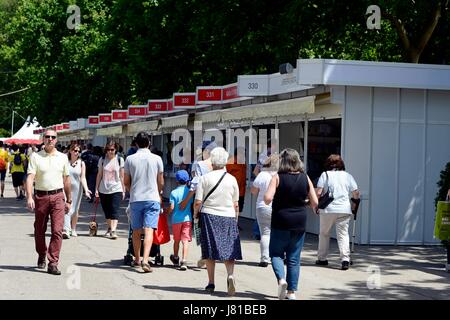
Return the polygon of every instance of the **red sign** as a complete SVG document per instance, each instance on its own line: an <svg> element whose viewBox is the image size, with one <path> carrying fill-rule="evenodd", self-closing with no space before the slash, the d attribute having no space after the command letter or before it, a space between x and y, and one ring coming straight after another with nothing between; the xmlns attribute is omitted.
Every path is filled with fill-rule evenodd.
<svg viewBox="0 0 450 320"><path fill-rule="evenodd" d="M165 100L149 100L148 103L148 111L151 112L164 112L168 111L168 103L167 99L163 99Z"/></svg>
<svg viewBox="0 0 450 320"><path fill-rule="evenodd" d="M172 111L174 110L173 105L173 101L174 100L170 99L167 101L168 105L167 107L168 111Z"/></svg>
<svg viewBox="0 0 450 320"><path fill-rule="evenodd" d="M220 103L222 99L222 91L221 87L197 87L197 103L201 104L202 103L212 103L216 102Z"/></svg>
<svg viewBox="0 0 450 320"><path fill-rule="evenodd" d="M239 98L238 91L238 85L236 84L231 84L233 85L225 86L223 89L223 100L225 103L225 101Z"/></svg>
<svg viewBox="0 0 450 320"><path fill-rule="evenodd" d="M99 123L107 123L112 122L112 118L111 114L99 114Z"/></svg>
<svg viewBox="0 0 450 320"><path fill-rule="evenodd" d="M128 113L129 117L144 117L148 115L148 106L146 105L132 105L128 106Z"/></svg>
<svg viewBox="0 0 450 320"><path fill-rule="evenodd" d="M55 130L58 131L59 131L63 130L63 125L61 124L59 124L55 126Z"/></svg>
<svg viewBox="0 0 450 320"><path fill-rule="evenodd" d="M119 121L124 120L128 118L128 111L126 110L112 110L112 120L115 121Z"/></svg>
<svg viewBox="0 0 450 320"><path fill-rule="evenodd" d="M69 123L64 123L62 124L63 126L63 130L67 130L71 128L70 127Z"/></svg>
<svg viewBox="0 0 450 320"><path fill-rule="evenodd" d="M89 116L88 119L88 124L91 125L95 125L99 124L99 117L97 116Z"/></svg>
<svg viewBox="0 0 450 320"><path fill-rule="evenodd" d="M173 108L176 109L180 108L183 109L188 108L190 109L195 108L196 102L196 94L194 93L175 93L173 97Z"/></svg>

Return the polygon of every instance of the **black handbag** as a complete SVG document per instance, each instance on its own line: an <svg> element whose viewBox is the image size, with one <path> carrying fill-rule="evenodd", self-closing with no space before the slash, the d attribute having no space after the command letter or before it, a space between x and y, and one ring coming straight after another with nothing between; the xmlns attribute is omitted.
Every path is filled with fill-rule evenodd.
<svg viewBox="0 0 450 320"><path fill-rule="evenodd" d="M334 201L334 197L333 196L331 192L330 194L330 189L328 185L328 175L326 171L327 182L326 183L327 187L327 191L325 193L324 190L326 189L323 189L318 201L318 208L321 209L325 209L330 203Z"/></svg>

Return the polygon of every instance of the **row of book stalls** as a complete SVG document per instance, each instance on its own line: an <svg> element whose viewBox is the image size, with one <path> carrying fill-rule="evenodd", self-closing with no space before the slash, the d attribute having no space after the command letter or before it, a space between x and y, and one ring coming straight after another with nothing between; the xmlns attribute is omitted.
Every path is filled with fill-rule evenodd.
<svg viewBox="0 0 450 320"><path fill-rule="evenodd" d="M127 151L134 136L141 131L149 133L154 147L162 151L165 168L165 197L175 186L175 176L181 158L172 156L173 150L183 144L184 150L194 159L196 149L203 140L212 140L232 152L238 146L244 146L246 151L247 185L243 217L255 219L255 197L249 191L254 179L253 170L260 154L266 151L268 138L280 150L289 147L298 150L314 185L322 172L325 159L332 153L342 154L348 171L355 177L362 195L362 201L357 222L357 244L437 244L433 237L434 215L434 199L439 173L450 159L450 146L447 141L450 134L450 66L315 59L298 59L296 68L281 68L279 73L264 75L239 75L237 83L224 86L197 87L193 93L175 93L171 99L151 100L145 105L134 105L125 110L117 110L57 125L59 142L66 145L74 141L103 146L109 139L117 142ZM317 234L319 230L319 217L310 212L306 231Z"/></svg>

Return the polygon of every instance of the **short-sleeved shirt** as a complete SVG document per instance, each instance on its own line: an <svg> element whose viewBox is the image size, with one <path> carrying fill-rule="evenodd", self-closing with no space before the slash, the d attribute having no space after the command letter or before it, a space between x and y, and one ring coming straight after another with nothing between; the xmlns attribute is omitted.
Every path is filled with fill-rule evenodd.
<svg viewBox="0 0 450 320"><path fill-rule="evenodd" d="M254 187L259 189L259 191L256 202L256 208L262 208L271 209L272 207L272 202L268 205L265 204L264 199L264 195L266 192L273 176L276 172L270 171L261 171L257 176L253 183Z"/></svg>
<svg viewBox="0 0 450 320"><path fill-rule="evenodd" d="M128 156L125 162L125 173L131 177L130 202L145 201L155 201L160 202L160 195L158 189L157 178L159 174L164 172L163 163L161 157L150 152L150 150L146 148L139 148L135 154Z"/></svg>
<svg viewBox="0 0 450 320"><path fill-rule="evenodd" d="M354 179L350 174L345 171L327 171L327 176L325 172L323 172L320 177L317 184L317 188L324 188L326 192L328 187L334 198L334 201L328 205L325 209L320 210L321 213L344 213L351 214L351 206L350 202L351 192L357 190L357 185ZM328 174L328 180L326 179Z"/></svg>
<svg viewBox="0 0 450 320"><path fill-rule="evenodd" d="M174 204L174 209L172 213L172 224L192 221L191 205L193 201L193 198L191 198L185 209L182 212L179 208L179 203L185 199L189 192L189 188L184 185L180 185L172 191L170 195L170 204Z"/></svg>
<svg viewBox="0 0 450 320"><path fill-rule="evenodd" d="M234 176L226 174L220 184L202 205L202 212L214 215L229 217L235 217L236 213L234 207L234 202L239 202L239 190L237 182ZM203 199L217 183L225 171L226 170L214 170L201 177L197 187L195 199L203 201Z"/></svg>
<svg viewBox="0 0 450 320"><path fill-rule="evenodd" d="M246 165L244 164L232 163L226 165L226 171L235 177L238 183L239 191L239 196L241 197L245 196L246 188L246 173L247 175L246 169Z"/></svg>
<svg viewBox="0 0 450 320"><path fill-rule="evenodd" d="M44 149L39 152L35 152L31 155L28 167L28 174L35 174L35 189L41 191L49 191L64 188L63 176L64 177L69 175L69 163L66 155L58 151L56 151L52 154L47 153Z"/></svg>
<svg viewBox="0 0 450 320"><path fill-rule="evenodd" d="M9 162L13 164L12 165L10 172L11 174L17 172L25 172L24 165L25 161L27 158L24 154L19 152L20 151L16 151L9 156ZM21 164L18 165L14 163L14 158L16 154L20 154L21 160Z"/></svg>
<svg viewBox="0 0 450 320"><path fill-rule="evenodd" d="M200 177L212 171L208 165L207 165L205 161L197 161L192 164L192 169L191 173L193 178L192 179L190 183L190 190L192 191L196 191L198 183L199 183L200 179Z"/></svg>
<svg viewBox="0 0 450 320"><path fill-rule="evenodd" d="M107 158L100 158L98 164L99 169L103 167L103 174L98 189L99 193L110 194L124 191L122 185L120 177L120 169L124 167L124 159L118 156L116 156L110 160Z"/></svg>
<svg viewBox="0 0 450 320"><path fill-rule="evenodd" d="M8 151L7 152L4 148L0 148L0 158L3 159L5 167L5 171L8 165L9 160L9 156ZM1 167L0 169L1 171Z"/></svg>

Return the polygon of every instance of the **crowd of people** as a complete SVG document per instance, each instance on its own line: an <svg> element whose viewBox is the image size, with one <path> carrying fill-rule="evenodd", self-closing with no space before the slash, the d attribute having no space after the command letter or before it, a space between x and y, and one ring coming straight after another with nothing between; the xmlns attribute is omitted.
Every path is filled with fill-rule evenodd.
<svg viewBox="0 0 450 320"><path fill-rule="evenodd" d="M162 197L164 186L164 166L161 155L150 151L150 138L144 131L137 134L130 149L125 156L118 144L110 140L103 148L90 146L83 147L75 143L64 149L58 150L57 133L48 129L44 135L44 144L40 147L19 148L13 145L9 151L0 145L1 196L3 197L6 171L10 171L18 200L26 197L28 209L35 211L35 244L38 255L38 268L45 269L48 260L47 272L56 275L61 273L58 269L59 256L63 239L77 236L76 229L80 205L83 195L88 199L99 198L105 217L107 226L106 237L116 239L121 200L129 199L131 229L134 258L131 264L132 268L141 268L145 272L153 272L149 260L154 231L157 227L159 215L166 212L172 216L173 253L170 257L171 262L182 271L188 270L189 245L193 237L193 227L198 226L200 233L201 258L197 263L198 268L206 265L208 281L205 291L210 293L215 291L215 271L216 261L224 262L227 273L227 290L230 297L237 291L234 270L235 261L243 259L238 218L243 209L246 184L246 164L241 164L246 150L237 150L231 155L213 142L204 142L197 154L198 158L189 167L185 166L176 173L177 186L170 193L168 208L164 211ZM353 177L345 171L344 160L338 155L330 155L325 164L326 171L319 178L316 189L306 173L298 152L288 148L279 152L268 153L255 170L256 178L251 187L251 193L256 196L256 214L260 238L260 268L271 265L278 285L278 299L296 299L295 293L298 289L301 255L305 239L306 220L309 212L314 212L320 215L319 245L316 264L322 266L328 265L330 230L335 224L342 270L348 270L350 263L349 236L348 231L352 210L352 201L359 198L358 187ZM331 194L332 202L318 210L319 199L326 191ZM51 238L48 247L44 239L49 218L51 222Z"/></svg>

